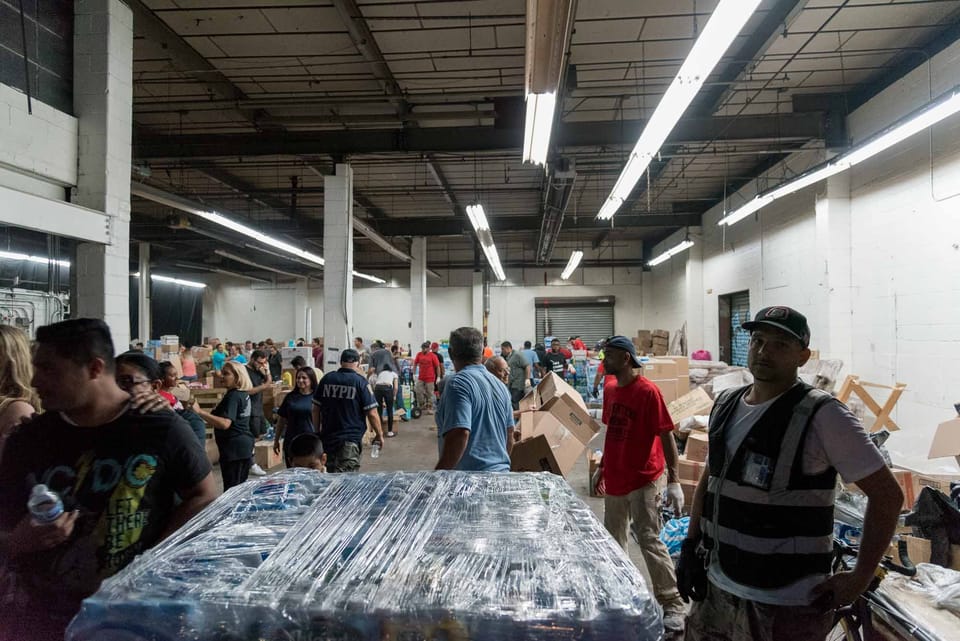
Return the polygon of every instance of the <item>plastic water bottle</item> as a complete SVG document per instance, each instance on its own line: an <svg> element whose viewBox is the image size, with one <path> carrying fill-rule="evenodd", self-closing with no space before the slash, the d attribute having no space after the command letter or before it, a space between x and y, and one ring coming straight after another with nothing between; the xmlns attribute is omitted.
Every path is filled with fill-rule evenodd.
<svg viewBox="0 0 960 641"><path fill-rule="evenodd" d="M52 491L45 484L38 484L34 486L27 504L28 510L37 524L44 524L54 522L64 511L63 503L59 495Z"/></svg>
<svg viewBox="0 0 960 641"><path fill-rule="evenodd" d="M377 459L380 457L381 449L381 445L374 443L371 449L371 459Z"/></svg>

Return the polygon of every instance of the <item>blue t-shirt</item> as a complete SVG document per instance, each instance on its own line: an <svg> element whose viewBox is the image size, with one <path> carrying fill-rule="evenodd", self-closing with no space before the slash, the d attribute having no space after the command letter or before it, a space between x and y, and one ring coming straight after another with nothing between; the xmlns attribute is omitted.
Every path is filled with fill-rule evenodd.
<svg viewBox="0 0 960 641"><path fill-rule="evenodd" d="M320 436L325 450L332 453L337 451L344 443L351 442L360 444L366 429L366 412L377 407L377 402L366 379L354 370L342 367L336 371L325 374L313 396L313 403L319 406L321 414Z"/></svg>
<svg viewBox="0 0 960 641"><path fill-rule="evenodd" d="M227 359L227 355L225 352L215 351L212 354L212 363L214 370L218 371L222 370L223 366Z"/></svg>
<svg viewBox="0 0 960 641"><path fill-rule="evenodd" d="M231 360L242 364L246 364L248 362L246 357L242 354L238 354L238 355L232 358Z"/></svg>
<svg viewBox="0 0 960 641"><path fill-rule="evenodd" d="M303 394L298 390L294 390L285 397L277 412L279 416L285 419L286 425L283 437L286 442L290 442L295 437L304 433L312 433L316 431L312 421L312 412L313 398L311 394Z"/></svg>
<svg viewBox="0 0 960 641"><path fill-rule="evenodd" d="M507 447L507 430L514 426L511 402L507 387L480 364L465 367L447 380L440 400L437 418L439 437L439 449L442 454L443 436L450 430L460 428L470 431L467 447L455 469L462 471L510 471L510 463Z"/></svg>
<svg viewBox="0 0 960 641"><path fill-rule="evenodd" d="M540 358L536 351L532 349L526 349L521 351L522 352L531 366L531 376L536 376L536 367L540 362Z"/></svg>

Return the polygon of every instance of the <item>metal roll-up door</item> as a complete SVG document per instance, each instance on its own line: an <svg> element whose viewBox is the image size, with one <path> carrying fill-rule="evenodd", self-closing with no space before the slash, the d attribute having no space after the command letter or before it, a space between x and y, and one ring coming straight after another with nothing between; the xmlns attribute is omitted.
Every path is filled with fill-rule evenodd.
<svg viewBox="0 0 960 641"><path fill-rule="evenodd" d="M568 337L579 335L585 344L591 347L597 342L614 334L614 296L600 298L540 299L535 300L537 338L537 342L543 342L546 336L555 336L565 343Z"/></svg>

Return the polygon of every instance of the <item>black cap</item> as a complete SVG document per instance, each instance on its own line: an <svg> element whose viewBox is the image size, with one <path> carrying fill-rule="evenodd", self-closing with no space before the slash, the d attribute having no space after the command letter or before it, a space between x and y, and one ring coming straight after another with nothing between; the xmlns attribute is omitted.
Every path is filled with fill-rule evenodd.
<svg viewBox="0 0 960 641"><path fill-rule="evenodd" d="M633 342L627 337L621 335L618 335L607 338L604 344L604 350L611 348L624 350L629 353L634 363L637 367L641 367L642 363L638 357Z"/></svg>
<svg viewBox="0 0 960 641"><path fill-rule="evenodd" d="M431 345L431 342L429 341L424 341L421 345L421 349L429 349Z"/></svg>
<svg viewBox="0 0 960 641"><path fill-rule="evenodd" d="M356 350L352 349L346 349L341 352L340 357L340 364L345 363L360 362L360 355Z"/></svg>
<svg viewBox="0 0 960 641"><path fill-rule="evenodd" d="M765 326L771 326L786 332L800 341L804 348L808 347L810 339L810 332L806 317L792 308L781 306L762 308L756 315L753 321L744 322L741 327L746 330L753 330Z"/></svg>

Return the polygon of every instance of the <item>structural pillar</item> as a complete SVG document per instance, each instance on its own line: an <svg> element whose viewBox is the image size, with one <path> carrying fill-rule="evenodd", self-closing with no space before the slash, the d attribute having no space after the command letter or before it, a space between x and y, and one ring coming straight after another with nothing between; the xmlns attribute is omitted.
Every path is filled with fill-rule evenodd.
<svg viewBox="0 0 960 641"><path fill-rule="evenodd" d="M471 290L472 296L472 326L482 331L484 314L484 273L482 270L471 273L473 277Z"/></svg>
<svg viewBox="0 0 960 641"><path fill-rule="evenodd" d="M152 287L150 263L150 244L146 242L139 242L139 270L138 301L138 339L145 344L150 340L152 334L151 327L151 291Z"/></svg>
<svg viewBox="0 0 960 641"><path fill-rule="evenodd" d="M412 238L411 253L412 259L410 267L411 319L411 334L413 338L413 349L417 348L423 341L427 340L426 315L426 274L427 270L426 253L426 238L422 237Z"/></svg>
<svg viewBox="0 0 960 641"><path fill-rule="evenodd" d="M324 370L329 371L339 366L339 352L351 346L352 333L353 279L353 177L352 168L347 164L336 164L335 175L324 177L324 237L323 246L325 259L323 296Z"/></svg>
<svg viewBox="0 0 960 641"><path fill-rule="evenodd" d="M109 243L105 245L93 243L79 243L77 247L76 307L72 316L101 318L109 325L117 351L125 351L129 344L129 245L132 102L133 20L131 10L120 0L78 0L74 5L74 109L78 122L78 177L73 199L76 204L105 213L109 220Z"/></svg>
<svg viewBox="0 0 960 641"><path fill-rule="evenodd" d="M312 340L310 323L308 321L308 278L298 278L295 282L294 309L293 308L294 326L294 332L296 337L303 337L308 344Z"/></svg>
<svg viewBox="0 0 960 641"><path fill-rule="evenodd" d="M816 316L810 318L812 329L812 347L819 349L823 358L841 359L847 372L851 365L853 350L853 289L851 269L851 245L852 239L849 172L844 172L826 179L825 192L818 193L815 207L816 221L817 274L825 305L814 306Z"/></svg>
<svg viewBox="0 0 960 641"><path fill-rule="evenodd" d="M687 357L693 351L704 348L704 298L703 275L703 237L700 227L691 227L688 231L695 244L687 250L685 270L685 304L687 328L686 327Z"/></svg>

